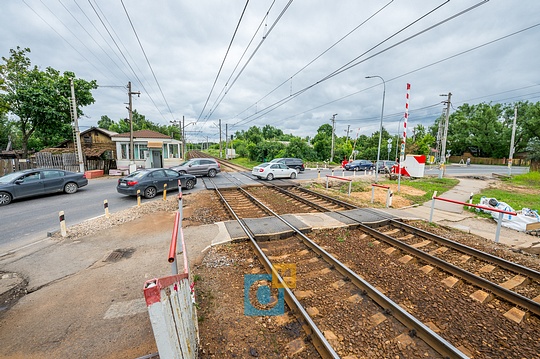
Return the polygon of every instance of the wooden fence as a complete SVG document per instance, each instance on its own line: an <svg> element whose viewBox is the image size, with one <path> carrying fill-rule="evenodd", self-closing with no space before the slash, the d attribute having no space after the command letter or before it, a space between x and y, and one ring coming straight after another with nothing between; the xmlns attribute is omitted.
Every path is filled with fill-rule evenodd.
<svg viewBox="0 0 540 359"><path fill-rule="evenodd" d="M75 172L79 172L79 165L77 162L75 153L54 154L46 152L40 152L31 157L31 159L0 159L0 176L14 172L34 168L48 168L61 169ZM85 160L85 170L104 170L104 173L109 173L110 168L116 168L116 160Z"/></svg>

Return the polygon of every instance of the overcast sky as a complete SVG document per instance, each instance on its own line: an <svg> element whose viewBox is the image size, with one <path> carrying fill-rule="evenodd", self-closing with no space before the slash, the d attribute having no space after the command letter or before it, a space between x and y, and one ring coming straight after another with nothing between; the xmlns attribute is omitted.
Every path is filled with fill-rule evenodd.
<svg viewBox="0 0 540 359"><path fill-rule="evenodd" d="M452 111L464 103L540 101L540 1L402 0L389 1L325 0L250 0L202 0L2 0L0 48L2 57L9 57L9 48L30 47L32 64L75 73L77 77L97 81L100 87L93 92L96 103L83 109L85 115L79 122L82 130L96 125L103 114L116 121L127 116L127 82L132 81L132 91L142 92L133 101L133 108L153 122L163 124L185 117L188 140L219 140L218 120L229 126L229 133L268 124L298 136L314 136L318 128L335 116L336 135L355 137L358 133L370 135L379 129L383 91L385 95L383 126L392 134L396 134L406 106L407 82L410 86L408 132L419 123L429 127L442 112L445 95L451 92Z"/></svg>

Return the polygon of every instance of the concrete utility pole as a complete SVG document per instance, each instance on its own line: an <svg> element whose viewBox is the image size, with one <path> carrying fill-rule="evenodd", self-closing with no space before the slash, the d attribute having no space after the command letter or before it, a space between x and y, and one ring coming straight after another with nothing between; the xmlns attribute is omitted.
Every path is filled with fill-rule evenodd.
<svg viewBox="0 0 540 359"><path fill-rule="evenodd" d="M451 95L453 95L449 92L447 96L446 107L445 123L443 132L441 148L441 158L440 167L439 178L443 178L444 172L444 168L446 161L446 145L448 129L449 121L449 116L451 101ZM442 96L446 96L447 95L440 95Z"/></svg>
<svg viewBox="0 0 540 359"><path fill-rule="evenodd" d="M517 115L517 106L515 107L514 116L511 139L510 149L508 161L508 174L511 175L512 171L512 166L514 150L515 133L516 129Z"/></svg>
<svg viewBox="0 0 540 359"><path fill-rule="evenodd" d="M186 145L185 126L185 116L183 116L182 119L182 132L181 136L182 140L182 159L185 160L187 159L186 150Z"/></svg>
<svg viewBox="0 0 540 359"><path fill-rule="evenodd" d="M132 92L131 87L131 83L129 80L128 85L128 92L129 104L128 102L129 108L128 108L130 127L130 155L129 172L131 173L135 171L136 171L136 166L134 160L134 150L133 129L132 106L132 95L136 94L140 97L140 92Z"/></svg>
<svg viewBox="0 0 540 359"><path fill-rule="evenodd" d="M350 129L350 125L348 125L346 132L347 133L346 137L347 143L349 140L349 135Z"/></svg>
<svg viewBox="0 0 540 359"><path fill-rule="evenodd" d="M331 147L331 151L330 162L332 162L334 157L334 142L335 124L335 116L337 116L337 114L334 114L332 117L331 122L332 120L332 132Z"/></svg>
<svg viewBox="0 0 540 359"><path fill-rule="evenodd" d="M219 151L219 157L222 158L222 134L221 123L221 119L219 119Z"/></svg>
<svg viewBox="0 0 540 359"><path fill-rule="evenodd" d="M84 168L84 164L81 143L80 136L80 132L78 124L78 118L76 101L75 94L73 79L71 77L70 79L71 95L72 99L71 103L75 134L76 139L77 153L77 158L80 172L83 173L85 172Z"/></svg>
<svg viewBox="0 0 540 359"><path fill-rule="evenodd" d="M225 138L226 138L225 143L225 159L228 159L228 142L229 144L228 137L228 124L225 124L226 129Z"/></svg>

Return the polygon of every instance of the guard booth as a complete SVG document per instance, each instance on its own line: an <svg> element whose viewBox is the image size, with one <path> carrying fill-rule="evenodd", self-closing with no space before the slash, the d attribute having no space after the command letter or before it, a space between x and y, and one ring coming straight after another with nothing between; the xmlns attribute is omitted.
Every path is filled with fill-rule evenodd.
<svg viewBox="0 0 540 359"><path fill-rule="evenodd" d="M405 176L419 178L424 177L426 157L425 155L406 155L406 159L400 165L400 171L402 176ZM398 163L392 167L392 173L398 173Z"/></svg>

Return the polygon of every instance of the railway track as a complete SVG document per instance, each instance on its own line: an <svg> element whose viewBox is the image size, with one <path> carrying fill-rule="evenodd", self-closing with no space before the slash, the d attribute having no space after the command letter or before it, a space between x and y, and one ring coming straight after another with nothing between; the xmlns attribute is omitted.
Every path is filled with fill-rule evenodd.
<svg viewBox="0 0 540 359"><path fill-rule="evenodd" d="M390 218L384 219L378 223L367 226L360 224L342 230L348 232L346 241L342 234L309 234L322 250L326 250L331 258L327 260L325 255L310 247L305 249L301 244L306 241L300 234L285 240L262 242L258 244L262 252L269 256L269 274L273 265L286 263L297 264L297 284L301 299L296 299L314 313L329 313L327 304L335 300L340 303L346 293L359 295L362 299L371 292L367 288L378 287L403 308L426 323L426 327L443 334L464 353L475 353L474 357L495 357L501 354L486 339L492 337L493 343L516 335L511 323L524 327L521 340L529 344L512 354L501 356L511 358L533 357L540 349L537 333L540 324L537 312L539 290L538 273L530 269L418 229ZM235 215L241 220L245 218L259 218L276 214L340 211L340 215L355 217L345 210L357 208L350 204L295 186L270 186L234 190L230 200L230 214L239 208L235 202L240 195L249 199L242 215ZM324 337L325 333L340 353L350 353L346 349L358 339L350 333L339 334L342 327L361 328L340 318L363 318L362 322L370 323L368 313L350 312L343 314L331 309L330 321L316 315L312 320L320 325ZM466 317L479 321L491 317L490 321L498 323L499 333L468 329L471 333L466 340L455 332L463 331L463 318L455 313L455 308L460 308ZM319 288L309 289L309 285L319 283L329 268L328 280L322 287L341 294L329 301L323 300L329 296ZM414 286L407 282L422 277L425 289L414 292L406 289ZM347 276L349 272L357 278L373 276L374 284L359 283ZM333 261L339 259L347 265L336 273ZM409 279L390 273L389 267L400 273L410 272ZM412 326L400 322L390 327L411 330ZM376 267L378 274L366 274L367 266ZM389 285L387 280L392 277L401 277L400 282ZM371 252L369 265L359 259ZM438 316L431 310L435 305L442 314ZM386 307L379 304L385 316L390 309ZM491 351L496 354L484 356L477 354ZM478 323L479 327L489 328L490 324ZM390 342L400 336L388 337L386 342ZM426 343L422 342L412 345L418 348ZM362 210L378 213L380 217L381 212L369 209ZM301 296L310 291L315 293L306 297ZM254 217L256 206L260 217ZM376 277L386 275L385 281ZM408 297L403 298L403 292L408 293ZM484 348L475 352L475 348ZM418 333L415 328L411 333Z"/></svg>
<svg viewBox="0 0 540 359"><path fill-rule="evenodd" d="M435 357L465 358L466 356L434 332L427 326L420 322L319 246L260 201L251 196L245 190L240 190L253 206L264 208L296 231L296 235L288 239L258 243L245 223L242 217L238 215L236 209L242 207L234 195L232 204L217 190L223 202L249 235L251 244L267 271L278 278L285 291L285 300L294 313L300 317L321 356L336 358L342 356L373 353L381 357L393 357L407 352L406 357ZM295 266L297 288L293 291L275 269L289 265ZM377 332L375 336L364 333ZM358 322L358 318L366 319Z"/></svg>

